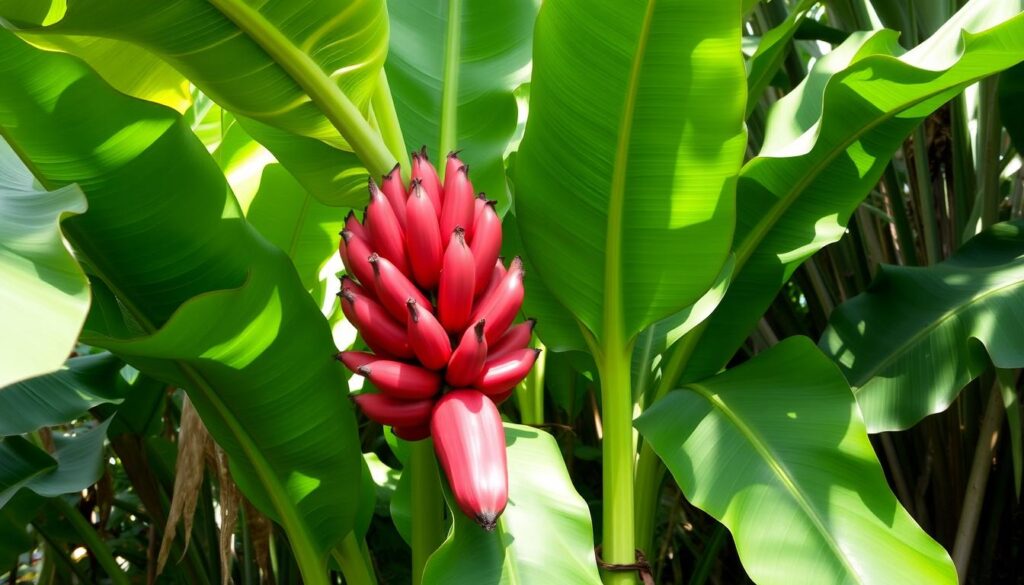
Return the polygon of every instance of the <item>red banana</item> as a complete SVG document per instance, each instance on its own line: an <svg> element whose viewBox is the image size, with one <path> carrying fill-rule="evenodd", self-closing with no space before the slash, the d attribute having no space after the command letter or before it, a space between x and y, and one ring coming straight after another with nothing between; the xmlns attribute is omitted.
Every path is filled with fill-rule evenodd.
<svg viewBox="0 0 1024 585"><path fill-rule="evenodd" d="M470 321L473 302L475 267L472 254L465 241L463 228L459 227L454 230L443 259L437 302L439 320L450 333L462 331Z"/></svg>
<svg viewBox="0 0 1024 585"><path fill-rule="evenodd" d="M515 391L515 386L503 392L496 394L487 396L496 406L499 406L513 395Z"/></svg>
<svg viewBox="0 0 1024 585"><path fill-rule="evenodd" d="M373 247L375 251L392 262L402 273L409 274L409 268L405 252L405 239L403 231L391 206L387 199L372 180L369 182L370 200L365 213L364 221L373 243Z"/></svg>
<svg viewBox="0 0 1024 585"><path fill-rule="evenodd" d="M343 351L338 354L337 359L343 363L352 373L357 373L358 368L371 363L382 358L369 352L353 351Z"/></svg>
<svg viewBox="0 0 1024 585"><path fill-rule="evenodd" d="M374 274L371 266L368 261L371 252L365 240L352 231L345 229L340 233L345 244L347 254L343 258L347 274L352 276L365 288L372 293L375 292Z"/></svg>
<svg viewBox="0 0 1024 585"><path fill-rule="evenodd" d="M444 177L444 187L447 191L449 185L453 184L454 177L459 168L466 165L458 158L458 150L447 153Z"/></svg>
<svg viewBox="0 0 1024 585"><path fill-rule="evenodd" d="M359 293L350 287L343 287L340 295L342 308L346 317L360 332L367 345L376 353L382 353L401 358L414 358L414 353L408 343L405 328L393 319L382 306L367 296Z"/></svg>
<svg viewBox="0 0 1024 585"><path fill-rule="evenodd" d="M420 152L412 152L412 166L411 177L413 181L418 180L421 184L434 207L437 215L440 216L442 208L442 191L439 179L435 169L428 159L425 145Z"/></svg>
<svg viewBox="0 0 1024 585"><path fill-rule="evenodd" d="M419 425L406 427L404 426L398 426L392 427L392 432L399 438L409 442L423 440L430 437L431 432L429 423Z"/></svg>
<svg viewBox="0 0 1024 585"><path fill-rule="evenodd" d="M445 381L453 387L463 387L471 385L481 373L488 356L488 348L484 335L485 322L481 320L465 331L459 344L452 353L445 374Z"/></svg>
<svg viewBox="0 0 1024 585"><path fill-rule="evenodd" d="M430 199L419 182L414 182L412 191L407 202L407 237L408 253L413 277L418 284L426 289L432 289L437 285L442 264L443 247L437 214Z"/></svg>
<svg viewBox="0 0 1024 585"><path fill-rule="evenodd" d="M514 351L502 356L488 360L485 364L482 372L474 382L473 387L488 395L496 395L515 387L529 372L533 365L540 350L527 348Z"/></svg>
<svg viewBox="0 0 1024 585"><path fill-rule="evenodd" d="M453 390L438 400L431 417L431 429L436 453L448 479L455 500L461 510L488 531L493 531L498 518L508 503L508 474L504 431L501 418L494 403L479 392L472 390Z"/></svg>
<svg viewBox="0 0 1024 585"><path fill-rule="evenodd" d="M522 304L524 295L523 284L523 278L524 274L521 259L517 256L512 262L508 272L493 290L482 297L472 317L472 321L486 320L485 336L489 343L494 343L508 328L514 320Z"/></svg>
<svg viewBox="0 0 1024 585"><path fill-rule="evenodd" d="M433 308L429 301L417 287L393 264L389 260L375 253L370 255L368 261L372 267L377 295L390 314L401 322L406 321L408 310L406 305L409 298L413 299L428 311L432 312Z"/></svg>
<svg viewBox="0 0 1024 585"><path fill-rule="evenodd" d="M440 370L446 366L452 353L451 344L447 333L442 325L430 311L421 309L418 303L413 299L407 299L408 314L407 321L407 329L409 342L419 361L426 367L433 370Z"/></svg>
<svg viewBox="0 0 1024 585"><path fill-rule="evenodd" d="M385 395L404 400L414 400L430 398L440 390L442 381L439 374L418 366L397 361L387 360L378 360L359 367L356 372L365 377Z"/></svg>
<svg viewBox="0 0 1024 585"><path fill-rule="evenodd" d="M406 203L407 195L401 178L400 165L396 163L392 170L382 178L381 186L381 190L388 201L402 229L405 230L407 221L406 216Z"/></svg>
<svg viewBox="0 0 1024 585"><path fill-rule="evenodd" d="M462 166L456 172L450 184L446 179L442 211L439 222L441 234L451 234L456 227L461 227L465 230L467 239L471 239L473 231L474 196L473 187L468 176L468 167Z"/></svg>
<svg viewBox="0 0 1024 585"><path fill-rule="evenodd" d="M363 393L353 397L353 399L367 417L381 424L405 427L413 427L426 424L429 422L434 401L428 399L412 401L396 399L382 394L375 394Z"/></svg>
<svg viewBox="0 0 1024 585"><path fill-rule="evenodd" d="M479 215L474 226L474 234L470 244L475 264L475 292L482 292L487 286L494 270L494 266L500 253L502 242L502 228L501 221L494 209L493 202L488 202Z"/></svg>
<svg viewBox="0 0 1024 585"><path fill-rule="evenodd" d="M489 349L487 358L492 359L504 355L512 351L523 349L529 345L536 322L536 320L531 318L508 329Z"/></svg>
<svg viewBox="0 0 1024 585"><path fill-rule="evenodd" d="M486 287L482 291L478 290L475 294L476 298L479 300L485 299L501 282L506 275L507 271L503 263L503 259L499 257L495 264L491 273Z"/></svg>

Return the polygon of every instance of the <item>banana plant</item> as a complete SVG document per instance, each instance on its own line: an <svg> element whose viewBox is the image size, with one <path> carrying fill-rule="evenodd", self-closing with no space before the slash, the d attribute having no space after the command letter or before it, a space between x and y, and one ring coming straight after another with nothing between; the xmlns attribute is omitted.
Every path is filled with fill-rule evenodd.
<svg viewBox="0 0 1024 585"><path fill-rule="evenodd" d="M1019 119L979 106L977 183L957 175L955 236L944 263L925 143L927 123L953 99L955 156L970 159L966 104L1011 102L1024 52L1024 1L968 0L955 14L886 2L640 0L597 2L351 0L246 2L242 0L0 2L0 274L5 278L0 370L0 523L18 537L3 561L37 544L51 560L83 542L112 583L149 573L152 551L120 567L106 542L107 521L82 516L66 494L101 490L111 470L130 479L128 508L183 559L167 579L330 583L335 570L356 585L388 580L399 557L411 566L397 578L415 583L632 583L661 574L671 529L660 552L653 545L667 470L690 506L719 527L692 579L705 580L728 531L744 574L757 583L957 583L967 568L892 489L868 433L906 428L952 404L962 387L996 367L1002 404L1015 406L1013 369L1022 367L1013 301L1019 289L1020 222L1004 223L1001 186L1013 155L1002 155L1002 124L1017 139ZM803 330L780 342L767 322L782 297L808 302L803 274L826 291L815 260L884 217L905 260L918 252L896 184L903 164L913 176L926 267L872 265L874 285L834 311L819 345ZM182 390L212 439L208 463L184 448ZM49 508L78 528L70 541L49 538L42 514ZM864 220L881 181L889 207ZM195 474L178 489L169 437L179 441L178 474ZM57 570L95 578L68 556ZM164 512L185 508L184 537ZM189 541L221 548L220 566ZM79 440L47 442L49 434L76 432Z"/></svg>

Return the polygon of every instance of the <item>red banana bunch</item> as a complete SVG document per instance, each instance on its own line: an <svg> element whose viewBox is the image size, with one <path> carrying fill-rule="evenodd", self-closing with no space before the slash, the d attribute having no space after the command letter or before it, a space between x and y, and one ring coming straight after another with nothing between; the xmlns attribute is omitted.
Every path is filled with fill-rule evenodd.
<svg viewBox="0 0 1024 585"><path fill-rule="evenodd" d="M410 185L404 185L397 165L378 185L371 179L369 186L370 198L361 223L349 213L338 250L346 269L340 296L343 311L372 352L343 351L338 357L350 370L366 377L380 392L359 394L353 398L368 418L391 427L397 436L412 441L433 437L435 449L460 509L486 529L492 530L507 501L507 473L503 426L496 406L507 399L534 364L538 351L529 348L534 320L512 325L523 302L523 265L518 257L506 268L499 257L502 240L501 223L492 202L474 194L469 171L454 152L447 156L443 182L423 151L414 153Z"/></svg>

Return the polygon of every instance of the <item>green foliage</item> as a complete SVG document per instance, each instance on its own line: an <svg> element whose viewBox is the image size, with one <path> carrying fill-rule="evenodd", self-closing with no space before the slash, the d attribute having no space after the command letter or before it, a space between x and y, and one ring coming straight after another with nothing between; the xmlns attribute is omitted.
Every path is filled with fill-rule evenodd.
<svg viewBox="0 0 1024 585"><path fill-rule="evenodd" d="M761 585L792 583L797 574L802 582L826 584L921 582L952 585L959 582L948 554L916 525L889 489L848 386L837 369L807 338L790 338L738 368L670 393L639 418L636 426L663 459L689 500L729 527L746 570Z"/></svg>
<svg viewBox="0 0 1024 585"><path fill-rule="evenodd" d="M0 387L58 369L73 349L88 310L90 298L86 277L63 242L60 222L66 216L86 212L86 200L78 188L70 186L50 191L39 188L31 175L4 140L0 131L0 278L4 292L0 312L4 333L0 338Z"/></svg>
<svg viewBox="0 0 1024 585"><path fill-rule="evenodd" d="M434 163L443 166L447 149L459 149L463 161L470 166L472 179L476 189L499 201L501 210L509 205L503 158L517 125L518 111L513 91L529 79L533 26L539 3L535 0L487 0L425 3L414 0L390 1L388 8L391 26L390 50L385 67L407 150L417 150L425 144Z"/></svg>
<svg viewBox="0 0 1024 585"><path fill-rule="evenodd" d="M738 23L741 14L738 3L669 2L652 4L564 2L544 5L538 17L529 120L514 169L518 226L529 258L546 287L599 340L616 344L632 339L643 327L696 301L712 283L728 257L734 218L735 175L746 143L742 121L745 93Z"/></svg>
<svg viewBox="0 0 1024 585"><path fill-rule="evenodd" d="M79 428L67 435L54 435L53 440L55 448L52 456L44 450L21 436L13 436L0 439L0 509L21 489L28 489L42 496L54 496L78 492L94 484L98 480L103 468L103 448L110 419L90 429Z"/></svg>
<svg viewBox="0 0 1024 585"><path fill-rule="evenodd" d="M716 373L736 351L792 272L817 250L841 238L850 215L880 177L893 152L921 120L973 81L1024 60L1024 19L1021 2L973 0L926 42L906 53L896 43L896 34L884 30L854 34L842 45L816 62L802 84L776 104L768 119L765 142L758 156L745 164L739 176L736 245L737 273L721 306L711 318L686 374L686 379L699 379Z"/></svg>
<svg viewBox="0 0 1024 585"><path fill-rule="evenodd" d="M260 237L244 220L214 161L171 110L118 95L73 58L35 50L0 30L0 74L13 81L0 88L0 127L46 184L80 183L90 200L90 212L69 228L69 236L93 273L117 294L120 305L96 304L119 312L91 320L84 337L92 345L108 348L151 375L188 389L211 434L230 456L234 478L256 505L283 524L306 572L322 564L326 554L352 526L359 486L348 480L359 459L351 408L340 391L344 385L328 326L298 280L287 257Z"/></svg>
<svg viewBox="0 0 1024 585"><path fill-rule="evenodd" d="M991 363L1000 368L1024 368L1024 316L1020 308L1024 302L1024 223L1000 223L972 239L948 260L929 267L882 266L868 291L843 304L832 315L830 326L821 339L821 348L838 363L855 390L857 400L870 432L909 428L926 416L946 409L964 386L983 372Z"/></svg>

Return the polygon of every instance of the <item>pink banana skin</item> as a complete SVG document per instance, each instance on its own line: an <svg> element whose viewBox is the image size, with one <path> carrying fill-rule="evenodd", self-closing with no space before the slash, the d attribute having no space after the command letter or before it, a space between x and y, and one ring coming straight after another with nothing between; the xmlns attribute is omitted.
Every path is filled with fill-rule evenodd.
<svg viewBox="0 0 1024 585"><path fill-rule="evenodd" d="M493 359L499 357L516 350L527 348L532 338L532 333L537 320L531 318L508 329L490 348L488 354L488 359Z"/></svg>
<svg viewBox="0 0 1024 585"><path fill-rule="evenodd" d="M343 351L338 354L337 359L343 363L348 369L354 373L358 373L357 371L359 367L372 363L374 361L381 359L379 356L368 352L354 351Z"/></svg>
<svg viewBox="0 0 1024 585"><path fill-rule="evenodd" d="M407 220L407 236L408 254L411 266L412 274L417 284L426 289L433 289L438 283L444 250L436 210L419 181L413 183L412 191L406 204Z"/></svg>
<svg viewBox="0 0 1024 585"><path fill-rule="evenodd" d="M479 302L486 298L489 294L495 290L507 273L507 271L503 264L503 260L500 256L495 263L494 267L491 273L486 287L482 291L478 290L475 294L479 307Z"/></svg>
<svg viewBox="0 0 1024 585"><path fill-rule="evenodd" d="M370 200L365 213L364 223L374 243L373 247L378 254L389 260L404 274L409 274L409 268L405 252L405 237L396 216L387 199L372 180L369 182Z"/></svg>
<svg viewBox="0 0 1024 585"><path fill-rule="evenodd" d="M467 240L472 238L473 228L474 198L473 187L468 176L468 170L467 166L461 166L456 172L450 183L446 179L442 211L440 218L440 230L442 234L450 234L458 227L462 227L465 231Z"/></svg>
<svg viewBox="0 0 1024 585"><path fill-rule="evenodd" d="M400 165L396 163L392 170L382 178L381 185L381 190L388 201L402 229L406 230L406 202L407 196L401 178Z"/></svg>
<svg viewBox="0 0 1024 585"><path fill-rule="evenodd" d="M432 398L440 389L442 381L439 374L430 370L414 365L397 361L385 360L378 360L357 368L357 373L365 377L379 389L384 395L394 398L405 400L416 400Z"/></svg>
<svg viewBox="0 0 1024 585"><path fill-rule="evenodd" d="M412 153L412 164L411 179L419 181L433 204L436 213L440 216L442 208L442 188L436 170L430 163L426 153L425 145L420 151Z"/></svg>
<svg viewBox="0 0 1024 585"><path fill-rule="evenodd" d="M364 295L359 294L352 288L343 288L340 294L342 309L347 319L353 323L360 332L367 345L376 353L382 353L401 358L413 358L414 354L407 340L405 328L391 318L385 309L375 301Z"/></svg>
<svg viewBox="0 0 1024 585"><path fill-rule="evenodd" d="M410 298L407 302L408 315L407 320L407 327L409 342L418 359L425 367L435 370L440 370L446 366L452 353L451 344L447 333L444 328L432 313L421 309L419 305L414 299Z"/></svg>
<svg viewBox="0 0 1024 585"><path fill-rule="evenodd" d="M458 151L448 152L446 157L446 161L444 177L444 187L447 191L449 185L452 185L456 173L460 167L465 166L465 163L458 157Z"/></svg>
<svg viewBox="0 0 1024 585"><path fill-rule="evenodd" d="M370 255L368 260L373 271L376 291L381 302L391 315L401 322L406 320L407 314L407 299L412 298L427 311L432 311L433 308L429 301L417 287L391 262L375 253Z"/></svg>
<svg viewBox="0 0 1024 585"><path fill-rule="evenodd" d="M375 293L374 274L368 259L371 253L366 241L348 229L344 229L341 234L348 254L342 258L345 263L346 272L353 277L365 288L372 293Z"/></svg>
<svg viewBox="0 0 1024 585"><path fill-rule="evenodd" d="M470 244L470 249L473 255L475 267L475 292L482 292L488 285L500 253L502 242L502 228L501 221L493 207L493 202L488 202L478 216L474 234Z"/></svg>
<svg viewBox="0 0 1024 585"><path fill-rule="evenodd" d="M461 389L449 392L438 401L431 417L431 432L436 453L448 479L456 502L462 511L488 531L493 531L500 515L506 507L508 498L508 476L505 439L501 418L493 402L478 391Z"/></svg>
<svg viewBox="0 0 1024 585"><path fill-rule="evenodd" d="M485 364L483 370L474 382L473 387L488 395L497 395L514 388L529 372L533 365L540 350L528 348L511 352L500 357L488 360Z"/></svg>
<svg viewBox="0 0 1024 585"><path fill-rule="evenodd" d="M488 356L488 346L483 334L485 322L481 320L465 331L460 342L452 354L445 373L445 381L453 387L464 387L472 384L481 373Z"/></svg>
<svg viewBox="0 0 1024 585"><path fill-rule="evenodd" d="M472 254L464 239L464 230L460 227L454 230L444 256L437 301L439 320L449 333L456 333L462 331L470 321L474 289L475 267Z"/></svg>
<svg viewBox="0 0 1024 585"><path fill-rule="evenodd" d="M489 293L482 297L473 315L472 320L486 319L485 336L489 343L494 343L508 328L514 320L522 304L524 296L523 281L524 273L521 258L514 258L508 271L499 284Z"/></svg>
<svg viewBox="0 0 1024 585"><path fill-rule="evenodd" d="M372 420L381 424L404 427L415 427L429 423L434 401L429 399L412 401L396 399L382 394L371 394L365 393L354 396L353 399L365 415Z"/></svg>

